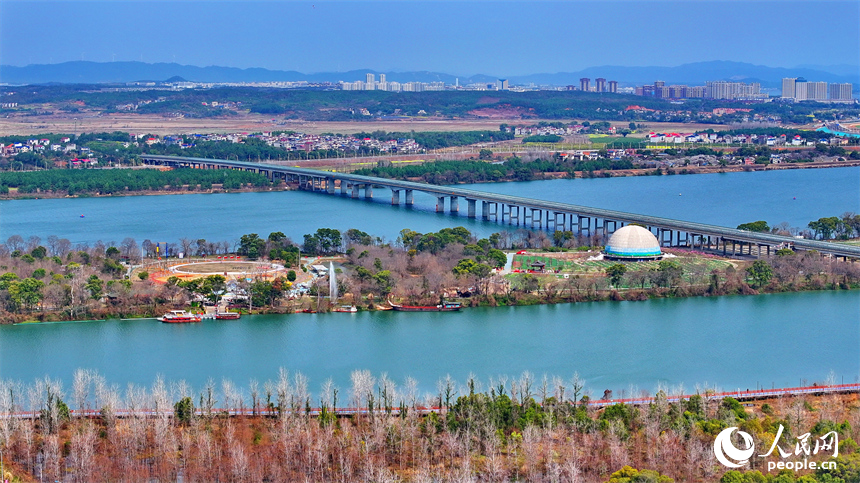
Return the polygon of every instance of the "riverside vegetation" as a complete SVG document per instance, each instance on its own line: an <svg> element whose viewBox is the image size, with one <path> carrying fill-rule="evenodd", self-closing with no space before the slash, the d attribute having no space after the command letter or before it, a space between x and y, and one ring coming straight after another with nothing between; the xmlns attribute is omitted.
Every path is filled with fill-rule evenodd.
<svg viewBox="0 0 860 483"><path fill-rule="evenodd" d="M328 379L314 396L304 375L281 369L276 380L241 387L228 380L194 389L183 381L168 382L159 377L148 387L131 384L122 390L92 370L76 370L69 393L59 381L46 378L27 384L0 380L0 416L26 412L28 418L0 417L0 445L11 481L59 480L89 482L175 481L202 482L326 481L353 482L510 481L550 482L669 483L676 481L736 483L846 483L860 481L860 455L855 441L860 437L860 416L855 395L784 396L743 405L731 397L716 398L711 390L702 388L688 399L669 403L666 390L659 390L651 403L635 406L622 403L600 409L588 404L591 392L576 374L571 378L536 377L527 372L518 377L499 377L484 384L472 377L461 383L448 376L438 381L435 393L420 396L416 379L408 378L399 386L384 374L377 377L364 369L351 372L351 387L340 389ZM833 432L839 441L837 458L830 449L808 458L812 461L835 461L836 469L768 473L765 458L754 458L744 471L728 470L716 462L712 448L715 436L726 427L737 427L751 435L757 449L770 447L782 425L784 430L778 444L791 448L797 437L816 439ZM359 414L346 411L346 407L367 409Z"/></svg>
<svg viewBox="0 0 860 483"><path fill-rule="evenodd" d="M461 226L424 234L404 228L395 242L387 242L359 230L320 229L296 243L278 231L265 238L249 233L232 242L185 238L167 245L168 254L181 252L193 256L214 256L232 253L248 259L274 259L295 271L308 269L300 264L300 256L331 256L343 259L345 272L337 280L344 301L371 309L391 296L415 304L436 304L441 295L459 299L466 305L518 305L609 300L643 300L655 297L707 296L824 289L856 289L860 283L860 265L835 261L813 252L798 253L785 249L761 260L708 263L709 254L683 251L658 263L601 263L580 271L577 264L557 265L567 278L558 273L516 273L504 276L494 270L507 264L506 250L528 249L548 257L596 253L605 242L603 236L579 237L570 232L504 231L479 239ZM161 315L170 308L184 308L195 299L214 298L224 285L223 276L201 283L168 278L165 284L154 283L147 269L168 261L159 261L155 243L127 238L119 242L72 245L71 241L53 236L47 238L12 236L0 245L0 321L7 323L29 320L79 320L85 318L117 318ZM284 312L315 303L316 295L328 295L328 284L324 276L314 280L304 298L290 291L294 277L284 279L240 281L238 289L258 312ZM327 310L326 301L316 309Z"/></svg>

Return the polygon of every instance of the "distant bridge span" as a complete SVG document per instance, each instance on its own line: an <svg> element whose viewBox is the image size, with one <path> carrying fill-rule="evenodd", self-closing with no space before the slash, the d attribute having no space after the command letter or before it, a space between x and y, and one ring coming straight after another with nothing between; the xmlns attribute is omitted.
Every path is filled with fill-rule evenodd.
<svg viewBox="0 0 860 483"><path fill-rule="evenodd" d="M837 258L860 259L860 247L815 240L802 239L765 233L759 233L718 226L672 219L480 191L468 189L318 170L259 163L214 159L153 155L142 155L140 159L149 164L206 169L231 169L251 171L265 175L271 180L282 179L288 182L298 182L299 189L345 195L357 200L363 191L364 198L372 199L374 187L391 190L393 205L399 205L402 191L405 205L413 205L413 192L418 191L437 197L436 212L444 212L447 198L450 213L459 213L459 198L466 200L468 217L509 223L531 228L566 230L591 235L599 233L610 234L624 224L638 224L646 227L654 233L662 245L683 245L693 248L722 249L724 253L759 256L765 251L770 254L772 248L791 247L796 250L814 250ZM480 216L477 211L477 202L481 203Z"/></svg>

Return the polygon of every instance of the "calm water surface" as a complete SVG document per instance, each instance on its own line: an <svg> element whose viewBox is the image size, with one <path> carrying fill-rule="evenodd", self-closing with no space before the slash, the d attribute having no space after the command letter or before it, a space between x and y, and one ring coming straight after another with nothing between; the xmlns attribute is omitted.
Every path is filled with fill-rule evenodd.
<svg viewBox="0 0 860 483"><path fill-rule="evenodd" d="M423 391L434 391L435 381L449 373L461 381L471 372L483 379L502 374L515 375L525 370L568 377L578 370L596 393L608 388L620 391L632 385L651 390L659 384L692 386L707 383L728 389L822 381L832 369L839 380L854 381L860 372L860 299L856 291L485 309L442 314L366 313L245 317L241 320L172 326L151 320L0 326L0 377L28 381L47 375L69 382L76 368L96 368L112 382L150 384L157 373L171 380L185 379L198 387L208 378L229 378L240 385L276 377L279 366L307 374L314 389L330 376L342 389L349 386L349 373L357 368L386 373L401 383L407 375L417 378ZM360 202L316 193L292 192L0 201L0 241L13 234L66 237L74 242L119 241L126 237L174 242L181 237L234 240L244 233L282 231L296 240L320 227L355 228L393 240L403 227L425 232L462 224L480 236L498 231L501 225L431 212L436 200L416 193L416 208L390 207L388 190L379 190L373 202ZM803 227L812 219L860 210L860 167L703 175L564 180L474 185L476 189L730 226L757 219Z"/></svg>
<svg viewBox="0 0 860 483"><path fill-rule="evenodd" d="M854 382L860 373L860 299L856 291L746 296L471 309L456 313L415 313L369 312L354 314L302 314L245 317L239 321L206 321L200 324L170 325L151 320L17 325L0 327L0 378L30 381L46 375L64 380L68 389L74 368L95 368L113 382L151 384L157 373L174 382L182 378L198 388L209 378L228 378L245 387L251 378L275 380L279 366L306 374L314 391L330 376L341 389L348 389L350 371L365 368L377 375L385 372L400 385L408 375L417 379L422 391L433 392L438 379L448 374L462 382L472 372L485 382L497 375L518 375L524 371L567 377L578 371L598 396L604 389L627 390L632 386L651 391L660 384L694 390L696 384L715 385L726 390L761 386L794 386L802 381L823 381L832 370L839 381Z"/></svg>
<svg viewBox="0 0 860 483"><path fill-rule="evenodd" d="M243 234L255 232L264 235L278 230L297 240L321 227L342 229L357 228L392 241L404 227L423 232L461 225L482 236L498 231L503 225L465 218L465 205L459 217L435 213L435 198L415 193L415 208L392 207L388 190L376 190L376 200L359 202L337 196L303 192L278 192L149 196L39 200L0 200L0 241L13 234L64 237L74 242L119 241L126 237L173 242L183 237L217 240L235 240ZM810 169L764 172L563 180L465 185L475 189L619 210L733 227L745 222L761 220L774 224L786 221L793 226L805 227L809 221L850 211L860 212L860 167L850 168Z"/></svg>

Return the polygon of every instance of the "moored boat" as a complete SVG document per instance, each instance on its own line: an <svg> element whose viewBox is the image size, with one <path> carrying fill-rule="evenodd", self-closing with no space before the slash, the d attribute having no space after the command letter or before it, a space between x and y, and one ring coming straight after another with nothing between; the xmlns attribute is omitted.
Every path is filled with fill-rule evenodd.
<svg viewBox="0 0 860 483"><path fill-rule="evenodd" d="M188 312L184 310L172 310L158 319L159 321L167 323L188 323L201 322L202 318L199 314Z"/></svg>
<svg viewBox="0 0 860 483"><path fill-rule="evenodd" d="M334 309L333 312L335 312L354 313L358 311L356 307L352 305L343 305Z"/></svg>
<svg viewBox="0 0 860 483"><path fill-rule="evenodd" d="M401 305L395 304L389 301L388 303L391 305L392 309L396 311L415 312L434 312L455 311L459 311L462 306L460 302L446 302L433 306L419 306Z"/></svg>
<svg viewBox="0 0 860 483"><path fill-rule="evenodd" d="M236 312L231 312L216 312L215 317L216 320L235 320L240 319L240 313Z"/></svg>

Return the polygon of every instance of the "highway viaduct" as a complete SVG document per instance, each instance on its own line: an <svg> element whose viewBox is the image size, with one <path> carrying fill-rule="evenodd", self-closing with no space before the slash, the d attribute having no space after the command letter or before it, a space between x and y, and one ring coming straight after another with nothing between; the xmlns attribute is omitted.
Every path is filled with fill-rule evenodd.
<svg viewBox="0 0 860 483"><path fill-rule="evenodd" d="M353 199L372 199L374 187L390 190L392 205L400 205L403 192L403 203L408 206L414 205L414 191L422 192L437 197L436 212L446 212L446 202L449 213L459 213L460 199L464 200L468 217L518 225L528 228L572 231L583 235L610 234L625 224L639 224L651 230L663 246L684 246L703 249L722 250L724 254L761 256L781 247L790 247L797 251L814 250L833 257L846 259L860 259L860 247L815 240L802 239L766 233L759 233L706 224L542 200L491 193L468 189L310 169L240 161L156 155L142 155L141 159L147 164L204 169L230 169L251 171L265 175L272 181L279 180L298 184L298 189L347 196Z"/></svg>

